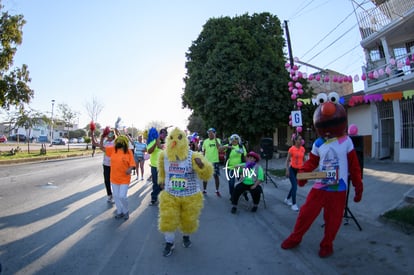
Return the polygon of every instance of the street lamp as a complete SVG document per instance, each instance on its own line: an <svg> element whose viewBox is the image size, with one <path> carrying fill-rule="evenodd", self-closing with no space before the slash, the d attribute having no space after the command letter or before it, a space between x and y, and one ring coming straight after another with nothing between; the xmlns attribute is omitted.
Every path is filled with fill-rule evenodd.
<svg viewBox="0 0 414 275"><path fill-rule="evenodd" d="M54 106L55 100L53 100L51 101L52 105L51 120L51 124L50 131L51 129L50 137L50 141L52 144L53 136L53 116Z"/></svg>

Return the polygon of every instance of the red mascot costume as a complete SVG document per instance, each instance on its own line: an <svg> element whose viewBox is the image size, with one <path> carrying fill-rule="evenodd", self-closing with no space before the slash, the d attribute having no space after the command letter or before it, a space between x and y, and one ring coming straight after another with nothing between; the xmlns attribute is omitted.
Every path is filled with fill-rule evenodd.
<svg viewBox="0 0 414 275"><path fill-rule="evenodd" d="M332 92L328 95L320 93L317 97L318 108L314 111L313 122L319 137L314 143L308 159L298 173L315 171L327 173L325 178L315 180L314 184L308 195L305 203L301 208L293 231L289 237L281 243L282 249L290 249L299 245L303 237L323 208L324 212L323 218L325 223L324 230L324 236L320 244L319 257L328 257L333 254L333 242L341 225L345 209L348 178L349 175L355 190L354 202L359 202L362 197L363 188L361 170L356 153L351 138L346 134L347 122L347 115L345 109L339 103L339 97L337 93ZM297 185L302 186L306 185L307 180L299 180Z"/></svg>

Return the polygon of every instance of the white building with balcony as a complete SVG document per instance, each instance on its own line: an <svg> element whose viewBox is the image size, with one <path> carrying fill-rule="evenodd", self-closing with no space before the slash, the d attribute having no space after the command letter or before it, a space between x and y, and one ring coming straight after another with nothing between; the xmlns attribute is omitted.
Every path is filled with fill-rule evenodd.
<svg viewBox="0 0 414 275"><path fill-rule="evenodd" d="M356 108L350 112L349 121L358 121L367 116L371 118L371 125L360 130L370 134L371 149L371 157L377 159L384 159L388 158L396 162L414 162L414 28L414 0L397 0L373 1L370 8L358 6L356 12L362 39L360 43L364 50L366 58L366 65L363 69L365 81L364 93L359 97L363 98L363 102L354 102Z"/></svg>

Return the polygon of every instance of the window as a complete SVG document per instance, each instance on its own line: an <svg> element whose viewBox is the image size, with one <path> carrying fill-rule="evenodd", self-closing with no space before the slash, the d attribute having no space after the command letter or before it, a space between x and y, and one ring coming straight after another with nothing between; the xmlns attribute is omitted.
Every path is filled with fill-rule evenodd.
<svg viewBox="0 0 414 275"><path fill-rule="evenodd" d="M401 120L401 148L414 148L414 101L413 99L410 99L406 100L400 100Z"/></svg>

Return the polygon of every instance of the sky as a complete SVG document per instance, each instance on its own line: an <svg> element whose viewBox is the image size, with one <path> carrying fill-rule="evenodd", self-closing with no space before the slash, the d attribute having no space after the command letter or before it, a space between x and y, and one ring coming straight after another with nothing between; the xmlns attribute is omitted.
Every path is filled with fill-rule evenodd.
<svg viewBox="0 0 414 275"><path fill-rule="evenodd" d="M361 75L361 68L364 64L364 54L359 44L361 39L352 1L348 0L300 0L296 1L280 0L210 0L206 1L190 0L58 0L1 0L5 10L12 14L22 14L27 22L23 28L23 43L18 47L13 66L28 65L32 81L29 86L34 90L34 98L29 106L34 109L50 115L52 111L52 100L55 100L54 115L58 116L57 104L67 104L71 110L78 113L78 122L81 128L90 122L85 106L95 98L104 107L98 118L99 124L113 126L119 116L122 126L135 127L142 130L155 121L185 129L190 110L182 108L181 96L184 88L186 53L201 32L204 24L211 18L267 12L277 16L281 22L288 21L293 56L299 60L321 68L328 68L350 76ZM363 90L363 82L354 82L354 91ZM300 70L309 74L316 70L302 65Z"/></svg>

